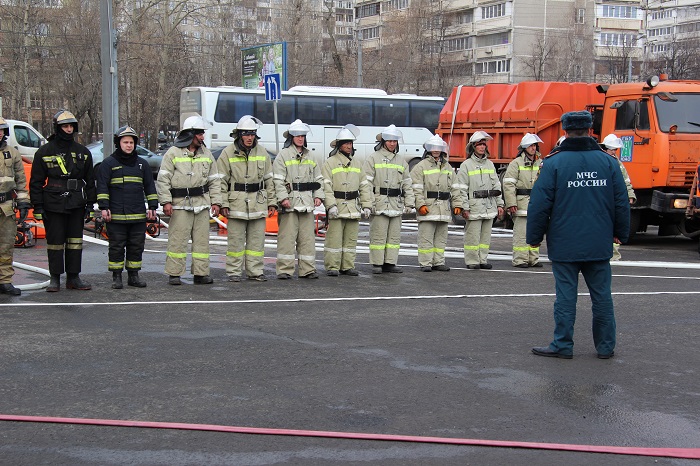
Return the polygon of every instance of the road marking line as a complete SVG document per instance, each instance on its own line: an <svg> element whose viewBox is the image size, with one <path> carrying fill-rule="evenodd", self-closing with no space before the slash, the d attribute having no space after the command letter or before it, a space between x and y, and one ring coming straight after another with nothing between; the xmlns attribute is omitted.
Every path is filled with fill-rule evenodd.
<svg viewBox="0 0 700 466"><path fill-rule="evenodd" d="M471 294L437 295L393 296L341 297L307 298L265 299L219 300L186 300L178 301L172 300L164 301L150 301L86 302L60 302L38 303L34 302L20 303L0 303L0 307L52 307L81 306L85 307L107 305L113 306L150 305L173 305L182 304L186 305L199 304L261 304L315 302L370 301L384 301L421 299L425 300L436 299L453 299L457 298L466 299L493 298L522 298L555 297L555 293L514 293L510 294ZM613 296L643 296L666 295L700 295L700 291L648 291L646 292L612 292ZM578 293L578 296L589 296L589 293Z"/></svg>

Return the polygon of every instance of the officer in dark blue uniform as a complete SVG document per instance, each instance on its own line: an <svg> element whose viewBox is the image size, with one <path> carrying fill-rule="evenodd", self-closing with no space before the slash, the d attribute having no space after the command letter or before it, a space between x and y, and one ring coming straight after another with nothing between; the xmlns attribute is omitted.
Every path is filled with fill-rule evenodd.
<svg viewBox="0 0 700 466"><path fill-rule="evenodd" d="M565 113L560 119L567 136L559 148L545 159L532 192L528 208L527 243L533 247L539 246L545 233L547 237L547 249L555 279L556 295L554 306L554 338L548 347L536 347L531 350L536 355L569 359L573 357L573 337L578 287L578 276L581 272L588 287L592 302L593 324L593 336L598 358L607 359L613 356L616 340L616 327L611 290L611 270L609 261L612 256L612 243L628 240L630 215L626 186L616 159L600 150L596 140L588 136L592 123L591 114L587 111Z"/></svg>

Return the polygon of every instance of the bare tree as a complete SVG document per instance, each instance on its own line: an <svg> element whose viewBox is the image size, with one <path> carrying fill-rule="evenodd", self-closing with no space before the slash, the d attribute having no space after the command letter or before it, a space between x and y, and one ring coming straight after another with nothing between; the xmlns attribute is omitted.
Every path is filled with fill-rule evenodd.
<svg viewBox="0 0 700 466"><path fill-rule="evenodd" d="M673 40L665 45L665 50L659 53L652 54L648 54L649 57L645 64L644 72L649 75L665 73L669 75L670 79L697 79L700 74L700 61L698 57L697 51L700 46L700 40L696 39L688 40L679 40L674 37Z"/></svg>
<svg viewBox="0 0 700 466"><path fill-rule="evenodd" d="M531 55L522 58L522 62L524 66L535 81L542 81L546 80L548 75L559 52L555 41L551 39L547 41L543 32L538 32L535 40L531 48Z"/></svg>

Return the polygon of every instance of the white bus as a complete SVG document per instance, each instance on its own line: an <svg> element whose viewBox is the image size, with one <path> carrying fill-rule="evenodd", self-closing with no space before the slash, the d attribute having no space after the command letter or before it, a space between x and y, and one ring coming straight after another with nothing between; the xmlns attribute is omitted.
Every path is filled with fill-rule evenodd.
<svg viewBox="0 0 700 466"><path fill-rule="evenodd" d="M281 100L277 102L279 150L284 142L283 133L294 120L299 119L310 125L312 132L307 137L307 145L315 160L322 162L331 150L330 143L343 125L351 123L360 128L360 135L355 143L356 157L364 158L373 153L377 134L392 123L402 131L404 142L399 145L400 152L411 166L420 160L424 152L422 145L431 136L438 125L439 114L445 102L443 97L424 97L407 94L388 95L383 90L369 89L298 86L282 92ZM264 91L247 89L240 87L223 86L219 87L188 87L182 89L180 104L180 125L188 116L201 115L211 126L206 135L205 144L212 150L229 145L234 141L230 134L235 125L242 116L248 114L258 118L265 124L258 132L260 141L268 151L274 154L278 152L275 132L273 103L265 100Z"/></svg>

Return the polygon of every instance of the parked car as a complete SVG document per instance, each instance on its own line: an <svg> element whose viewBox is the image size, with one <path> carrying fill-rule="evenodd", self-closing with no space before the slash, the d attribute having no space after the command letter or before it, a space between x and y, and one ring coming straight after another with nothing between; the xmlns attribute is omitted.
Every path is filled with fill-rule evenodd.
<svg viewBox="0 0 700 466"><path fill-rule="evenodd" d="M151 168L152 169L154 178L156 178L162 161L163 156L155 153L137 144L136 149L138 155L146 160ZM103 148L103 141L97 141L86 146L91 152L93 159L93 164L96 170L103 160L104 159ZM109 153L113 152L113 150Z"/></svg>
<svg viewBox="0 0 700 466"><path fill-rule="evenodd" d="M17 120L6 119L9 129L7 142L8 146L13 147L19 151L20 155L31 161L34 158L34 154L39 147L48 141L34 128L28 123Z"/></svg>

